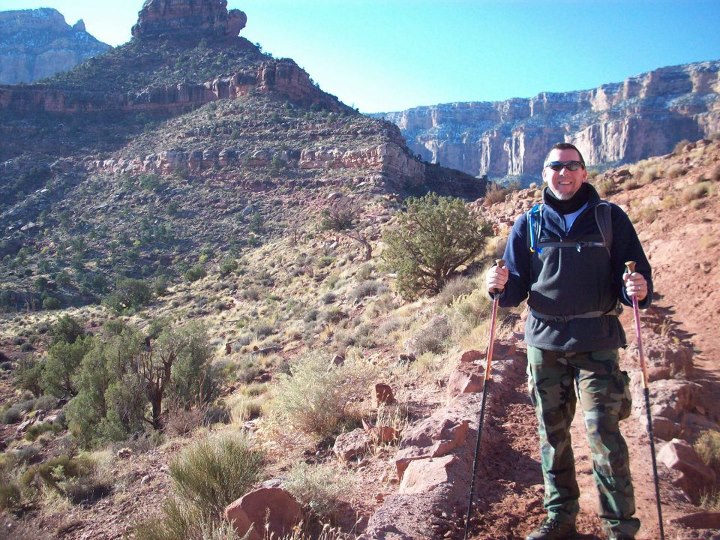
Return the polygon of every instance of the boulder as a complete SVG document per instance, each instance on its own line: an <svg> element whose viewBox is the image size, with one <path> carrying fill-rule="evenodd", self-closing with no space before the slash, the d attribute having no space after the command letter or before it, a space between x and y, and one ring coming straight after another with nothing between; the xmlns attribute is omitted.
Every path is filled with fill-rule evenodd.
<svg viewBox="0 0 720 540"><path fill-rule="evenodd" d="M399 489L399 494L417 494L429 492L449 482L451 477L448 469L456 462L457 456L449 455L438 458L430 458L418 460L409 463L401 482Z"/></svg>
<svg viewBox="0 0 720 540"><path fill-rule="evenodd" d="M463 420L459 421L446 415L445 410L441 410L408 431L400 443L400 449L397 453L395 459L398 478L402 478L406 469L412 461L429 458L441 457L447 455L457 448L461 447L465 442L469 428L469 420Z"/></svg>
<svg viewBox="0 0 720 540"><path fill-rule="evenodd" d="M720 512L699 512L682 516L669 520L673 523L681 525L685 527L696 529L720 529Z"/></svg>
<svg viewBox="0 0 720 540"><path fill-rule="evenodd" d="M225 517L232 523L240 538L247 534L247 540L263 540L265 528L267 525L267 533L273 538L281 538L291 534L292 530L302 519L302 514L300 506L291 494L282 488L271 487L269 488L260 488L245 495L228 506L225 511Z"/></svg>
<svg viewBox="0 0 720 540"><path fill-rule="evenodd" d="M692 446L686 442L679 439L673 439L658 452L657 459L669 468L680 472L681 476L676 483L690 498L694 502L698 502L701 494L713 487L716 477L714 471L703 463Z"/></svg>
<svg viewBox="0 0 720 540"><path fill-rule="evenodd" d="M359 428L349 432L339 435L336 439L333 447L333 451L338 458L344 461L349 461L360 457L366 453L370 446L370 434L364 429Z"/></svg>
<svg viewBox="0 0 720 540"><path fill-rule="evenodd" d="M665 379L654 381L649 385L652 418L663 417L675 422L681 422L684 414L693 411L696 403L698 392L702 387L696 383L677 379ZM631 389L635 415L642 417L646 416L644 392L642 385L642 374L639 370L632 374Z"/></svg>
<svg viewBox="0 0 720 540"><path fill-rule="evenodd" d="M376 383L375 386L374 398L375 406L378 407L381 405L393 405L396 401L393 392L392 388L387 384L383 383Z"/></svg>
<svg viewBox="0 0 720 540"><path fill-rule="evenodd" d="M482 391L484 379L484 374L479 372L480 368L472 363L460 363L451 373L448 380L447 393L448 398L451 399L460 394L467 393L478 393Z"/></svg>

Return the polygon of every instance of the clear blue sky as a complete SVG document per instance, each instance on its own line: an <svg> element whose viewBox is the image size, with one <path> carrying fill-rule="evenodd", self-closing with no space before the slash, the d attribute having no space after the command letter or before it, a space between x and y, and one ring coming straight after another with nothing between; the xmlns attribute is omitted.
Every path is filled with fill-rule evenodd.
<svg viewBox="0 0 720 540"><path fill-rule="evenodd" d="M240 34L277 57L292 57L325 90L364 112L396 111L422 105L463 101L494 101L517 97L531 97L543 91L554 92L589 89L660 67L720 58L720 0L444 0L228 0L228 7L242 9L248 16L248 25ZM89 32L102 41L116 46L127 41L144 0L0 0L0 10L53 7L62 13L70 25L82 17Z"/></svg>

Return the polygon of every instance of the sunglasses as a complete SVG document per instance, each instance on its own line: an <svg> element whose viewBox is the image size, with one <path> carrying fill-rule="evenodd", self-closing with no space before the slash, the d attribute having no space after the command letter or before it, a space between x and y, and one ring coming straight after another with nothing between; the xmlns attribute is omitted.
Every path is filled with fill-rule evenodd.
<svg viewBox="0 0 720 540"><path fill-rule="evenodd" d="M558 172L565 168L570 171L576 171L584 167L583 163L575 160L569 161L554 161L548 163L544 166Z"/></svg>

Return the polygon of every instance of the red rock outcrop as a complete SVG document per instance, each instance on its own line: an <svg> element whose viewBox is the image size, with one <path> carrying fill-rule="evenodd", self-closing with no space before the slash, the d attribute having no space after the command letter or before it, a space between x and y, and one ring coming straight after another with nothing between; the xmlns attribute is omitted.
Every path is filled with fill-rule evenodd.
<svg viewBox="0 0 720 540"><path fill-rule="evenodd" d="M147 88L138 93L121 93L66 90L43 86L0 86L0 108L17 113L39 112L70 113L108 111L150 111L177 114L185 112L219 99L234 99L252 92L268 93L277 92L296 102L308 105L319 105L335 112L348 109L334 97L314 86L308 74L290 59L263 61L255 71L237 73L227 78L220 78L202 83L185 83L176 85Z"/></svg>
<svg viewBox="0 0 720 540"><path fill-rule="evenodd" d="M247 22L247 17L244 12L234 9L228 12L226 0L146 0L139 14L138 20L131 30L134 37L143 39L170 35L175 36L237 36Z"/></svg>

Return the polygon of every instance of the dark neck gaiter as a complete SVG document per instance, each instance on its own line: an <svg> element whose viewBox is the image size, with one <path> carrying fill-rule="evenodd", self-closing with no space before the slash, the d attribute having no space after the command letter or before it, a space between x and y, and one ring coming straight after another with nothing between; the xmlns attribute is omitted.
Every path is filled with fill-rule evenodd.
<svg viewBox="0 0 720 540"><path fill-rule="evenodd" d="M557 199L549 188L545 188L544 197L546 204L547 204L561 214L565 215L573 213L579 210L582 206L588 202L591 194L590 185L585 181L571 199L564 200Z"/></svg>

